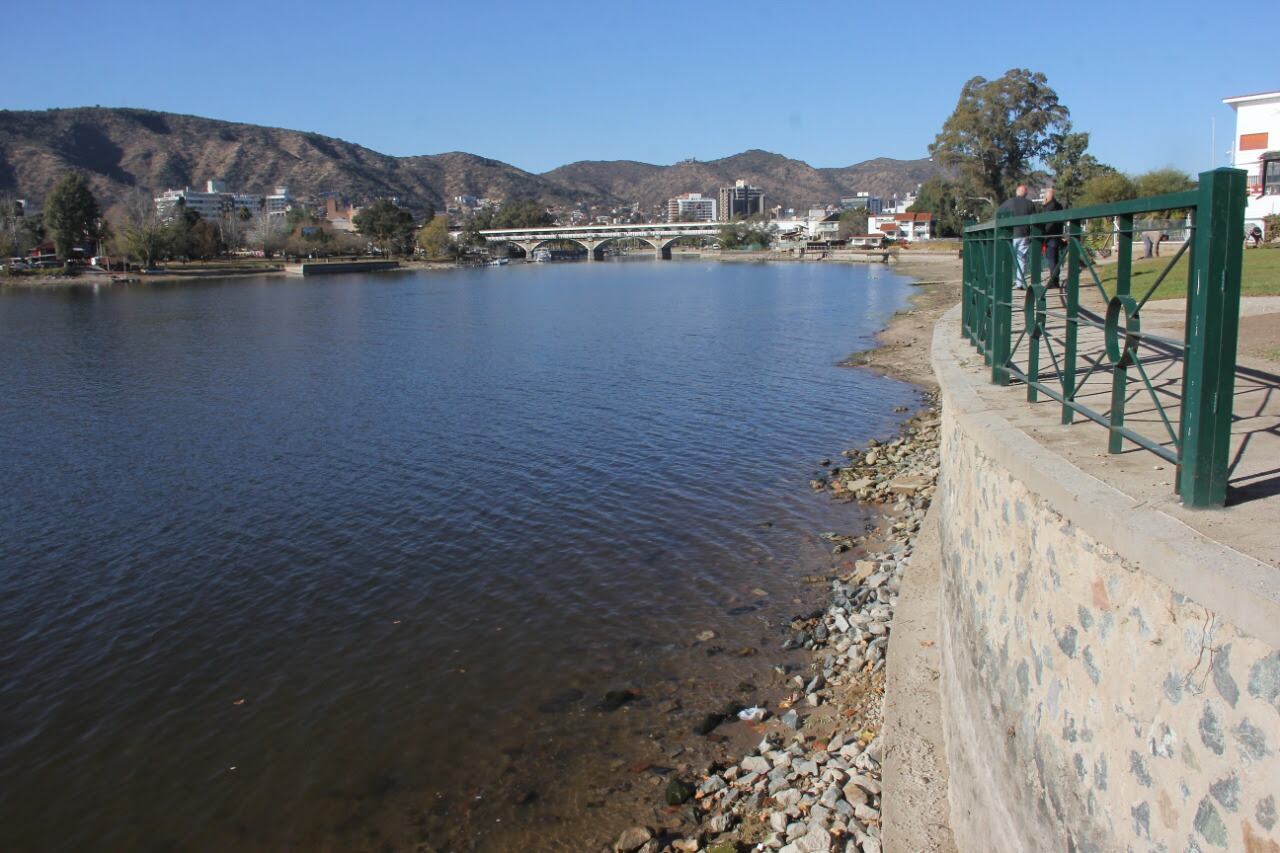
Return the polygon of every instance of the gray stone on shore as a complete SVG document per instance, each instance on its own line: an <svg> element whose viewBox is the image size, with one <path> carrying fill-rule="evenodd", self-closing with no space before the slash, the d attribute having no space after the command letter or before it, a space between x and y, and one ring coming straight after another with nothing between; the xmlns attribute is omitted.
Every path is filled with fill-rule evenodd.
<svg viewBox="0 0 1280 853"><path fill-rule="evenodd" d="M642 847L654 837L652 831L645 827L637 826L623 831L612 847L615 853L633 853Z"/></svg>

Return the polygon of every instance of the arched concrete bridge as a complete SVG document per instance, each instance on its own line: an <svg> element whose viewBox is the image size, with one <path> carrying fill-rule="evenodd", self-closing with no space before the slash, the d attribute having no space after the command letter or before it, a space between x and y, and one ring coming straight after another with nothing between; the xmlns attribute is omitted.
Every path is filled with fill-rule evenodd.
<svg viewBox="0 0 1280 853"><path fill-rule="evenodd" d="M718 235L721 224L714 222L693 222L689 223L656 223L633 225L555 226L527 228L483 230L479 232L490 246L513 242L524 250L527 258L531 258L535 250L549 241L566 240L577 243L587 249L589 259L594 260L602 257L600 250L608 242L629 238L639 239L653 247L661 259L671 259L671 245L683 236L713 237Z"/></svg>

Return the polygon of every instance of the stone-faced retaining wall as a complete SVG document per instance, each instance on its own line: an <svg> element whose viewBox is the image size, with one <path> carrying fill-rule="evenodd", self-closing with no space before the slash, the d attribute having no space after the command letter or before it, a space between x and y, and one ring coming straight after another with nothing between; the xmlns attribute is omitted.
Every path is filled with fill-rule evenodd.
<svg viewBox="0 0 1280 853"><path fill-rule="evenodd" d="M1275 642L1280 620L1267 628L1275 589L1257 589L1258 570L1270 568L1208 541L1088 477L1017 430L979 398L972 383L985 381L956 332L959 317L948 315L938 327L933 350L943 394L941 469L937 502L942 558L941 629L944 717L950 773L951 822L960 850L1141 851L1280 850L1280 656ZM1219 572L1214 589L1181 580Z"/></svg>

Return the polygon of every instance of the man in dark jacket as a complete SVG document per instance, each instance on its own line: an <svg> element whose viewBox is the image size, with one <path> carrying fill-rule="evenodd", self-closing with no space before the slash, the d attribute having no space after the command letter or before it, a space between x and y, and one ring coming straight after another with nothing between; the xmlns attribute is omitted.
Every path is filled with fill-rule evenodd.
<svg viewBox="0 0 1280 853"><path fill-rule="evenodd" d="M1046 223L1043 227L1045 260L1049 270L1049 275L1047 287L1052 288L1060 287L1059 269L1060 253L1062 245L1063 223ZM1055 191L1051 188L1046 191L1044 202L1041 209L1042 214L1060 211L1064 209L1063 205L1055 199Z"/></svg>
<svg viewBox="0 0 1280 853"><path fill-rule="evenodd" d="M1014 227L1012 235L1012 241L1015 263L1015 289L1026 289L1026 266L1030 229L1026 225ZM1017 187L1015 196L1000 204L997 215L1002 214L1018 217L1034 214L1034 206L1027 196L1028 187L1024 184Z"/></svg>

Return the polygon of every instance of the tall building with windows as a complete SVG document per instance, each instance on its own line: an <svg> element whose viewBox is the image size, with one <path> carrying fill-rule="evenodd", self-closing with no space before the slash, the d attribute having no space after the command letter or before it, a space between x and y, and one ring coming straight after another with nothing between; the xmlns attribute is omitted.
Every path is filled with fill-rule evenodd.
<svg viewBox="0 0 1280 853"><path fill-rule="evenodd" d="M293 205L294 200L290 194L288 188L284 186L275 187L275 192L265 197L265 209L269 216L284 216Z"/></svg>
<svg viewBox="0 0 1280 853"><path fill-rule="evenodd" d="M667 222L688 222L717 221L717 200L703 196L699 193L684 193L668 200L667 207Z"/></svg>
<svg viewBox="0 0 1280 853"><path fill-rule="evenodd" d="M844 209L865 209L872 215L879 215L884 210L884 202L882 198L874 196L867 192L859 192L853 197L842 198L839 205Z"/></svg>
<svg viewBox="0 0 1280 853"><path fill-rule="evenodd" d="M160 216L166 219L172 215L175 208L180 205L199 214L202 218L214 220L220 218L229 206L223 193L212 191L201 191L187 187L180 190L169 189L155 198L156 209ZM213 186L216 182L210 181L208 185Z"/></svg>
<svg viewBox="0 0 1280 853"><path fill-rule="evenodd" d="M733 187L723 187L719 188L718 207L718 217L720 221L730 221L749 216L766 214L765 193L763 189L748 185L745 180L738 179Z"/></svg>
<svg viewBox="0 0 1280 853"><path fill-rule="evenodd" d="M262 207L263 197L258 195L228 192L224 181L208 180L204 192L187 187L180 190L170 189L154 198L157 211L161 217L167 219L180 202L185 208L197 212L202 218L214 220L241 208L255 214Z"/></svg>
<svg viewBox="0 0 1280 853"><path fill-rule="evenodd" d="M1265 229L1263 217L1280 214L1280 90L1225 98L1224 102L1234 109L1237 121L1235 137L1232 149L1234 167L1245 170L1248 196L1245 217L1246 230L1255 226Z"/></svg>

